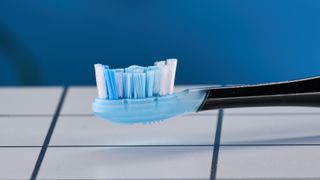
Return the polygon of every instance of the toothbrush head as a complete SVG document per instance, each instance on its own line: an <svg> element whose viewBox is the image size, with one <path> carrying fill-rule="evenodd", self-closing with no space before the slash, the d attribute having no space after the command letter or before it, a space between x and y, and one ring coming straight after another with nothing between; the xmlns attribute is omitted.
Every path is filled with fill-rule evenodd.
<svg viewBox="0 0 320 180"><path fill-rule="evenodd" d="M100 98L96 98L92 106L94 112L97 117L117 123L133 124L138 123L150 123L164 120L173 117L197 111L201 105L206 95L206 91L198 89L199 90L186 90L179 93L175 93L171 95L162 96L146 98L142 99L129 99L109 100Z"/></svg>
<svg viewBox="0 0 320 180"><path fill-rule="evenodd" d="M96 98L93 104L93 110L96 116L116 122L121 123L145 123L158 121L190 112L195 112L199 107L206 93L200 90L196 91L187 90L176 94L174 92L174 85L177 63L177 59L168 59L165 61L156 61L153 66L145 67L134 65L121 69L110 69L109 66L100 64L95 64L95 70L98 93L98 98Z"/></svg>

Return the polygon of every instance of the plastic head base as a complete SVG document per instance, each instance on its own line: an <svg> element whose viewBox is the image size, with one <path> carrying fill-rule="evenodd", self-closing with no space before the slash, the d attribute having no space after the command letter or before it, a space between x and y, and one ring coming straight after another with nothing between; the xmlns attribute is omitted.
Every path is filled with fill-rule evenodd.
<svg viewBox="0 0 320 180"><path fill-rule="evenodd" d="M171 95L155 97L140 99L127 99L111 100L96 98L92 105L93 111L97 117L117 123L124 123L128 124L141 123L149 123L159 121L173 117L197 111L199 107L202 103L206 95L206 91L201 89L191 90L187 89L187 90Z"/></svg>

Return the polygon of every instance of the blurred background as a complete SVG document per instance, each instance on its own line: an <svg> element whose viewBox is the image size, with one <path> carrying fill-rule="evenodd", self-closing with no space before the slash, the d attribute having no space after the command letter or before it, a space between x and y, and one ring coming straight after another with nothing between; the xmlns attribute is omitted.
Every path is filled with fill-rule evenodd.
<svg viewBox="0 0 320 180"><path fill-rule="evenodd" d="M320 1L268 0L226 0L222 1L154 0L56 0L52 1L36 0L0 0L0 85L95 85L93 63L103 63L115 67L124 67L132 64L149 65L158 60L174 57L179 59L176 80L176 84L245 84L285 80L316 75L320 75Z"/></svg>

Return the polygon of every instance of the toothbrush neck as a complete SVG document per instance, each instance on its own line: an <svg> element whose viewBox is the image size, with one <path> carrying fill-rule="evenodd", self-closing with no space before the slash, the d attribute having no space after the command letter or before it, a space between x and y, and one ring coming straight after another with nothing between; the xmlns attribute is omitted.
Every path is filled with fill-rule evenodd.
<svg viewBox="0 0 320 180"><path fill-rule="evenodd" d="M300 80L281 82L277 83L263 84L244 86L227 87L217 88L208 89L206 97L199 109L199 111L207 110L224 108L247 107L275 106L309 106L320 107L320 77L314 77L310 78Z"/></svg>

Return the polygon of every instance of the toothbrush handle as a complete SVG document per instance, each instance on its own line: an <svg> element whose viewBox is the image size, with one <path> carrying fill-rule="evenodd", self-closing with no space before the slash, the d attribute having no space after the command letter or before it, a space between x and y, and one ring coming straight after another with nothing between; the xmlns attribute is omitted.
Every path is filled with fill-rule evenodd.
<svg viewBox="0 0 320 180"><path fill-rule="evenodd" d="M226 108L244 107L279 106L303 106L320 107L320 76L318 77L314 77L298 80L289 81L274 83L243 86L226 87L207 89L207 95L203 102L198 111L209 110L213 109Z"/></svg>

